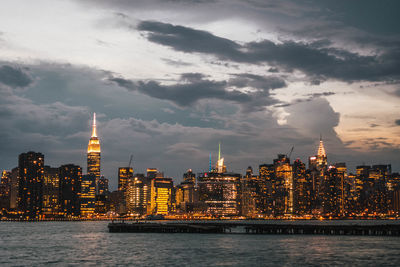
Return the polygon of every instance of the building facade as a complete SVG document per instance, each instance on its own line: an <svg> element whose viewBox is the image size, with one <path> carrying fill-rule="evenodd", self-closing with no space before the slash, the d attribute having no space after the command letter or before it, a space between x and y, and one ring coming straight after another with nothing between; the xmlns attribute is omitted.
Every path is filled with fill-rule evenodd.
<svg viewBox="0 0 400 267"><path fill-rule="evenodd" d="M87 174L93 175L95 177L96 187L97 187L98 180L100 179L101 175L101 152L100 143L99 139L97 135L96 120L96 116L95 112L93 118L92 133L91 138L90 138L87 151Z"/></svg>
<svg viewBox="0 0 400 267"><path fill-rule="evenodd" d="M31 151L32 152L23 153L19 155L19 162L18 167L19 171L18 194L18 208L21 213L26 217L31 218L36 218L40 217L42 211L43 201L43 191L44 165L44 155L40 153L36 153Z"/></svg>
<svg viewBox="0 0 400 267"><path fill-rule="evenodd" d="M71 164L59 166L59 170L60 188L59 186L60 194L60 206L62 215L67 217L80 215L80 196L81 190L82 172L82 168L79 166Z"/></svg>

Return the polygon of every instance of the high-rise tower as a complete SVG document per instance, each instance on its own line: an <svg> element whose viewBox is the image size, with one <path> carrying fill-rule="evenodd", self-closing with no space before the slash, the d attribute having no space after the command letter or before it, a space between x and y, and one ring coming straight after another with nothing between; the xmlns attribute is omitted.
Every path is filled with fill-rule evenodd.
<svg viewBox="0 0 400 267"><path fill-rule="evenodd" d="M316 157L317 165L318 168L321 169L325 168L327 165L327 157L324 146L322 139L322 135L320 138L320 140L317 155Z"/></svg>
<svg viewBox="0 0 400 267"><path fill-rule="evenodd" d="M222 173L226 172L226 166L224 164L224 158L221 158L221 146L219 142L218 158L217 164L216 165L216 169L218 173Z"/></svg>
<svg viewBox="0 0 400 267"><path fill-rule="evenodd" d="M40 153L36 153L31 151L30 152L19 154L19 163L18 168L19 172L18 191L18 207L21 212L27 217L31 218L35 218L40 215L42 211L43 197L43 190L42 192L44 169L44 155Z"/></svg>
<svg viewBox="0 0 400 267"><path fill-rule="evenodd" d="M101 157L100 142L98 136L97 138L96 119L96 115L94 112L93 118L92 133L91 137L89 141L87 153L87 174L92 175L95 177L96 185L96 189L97 187L98 181L100 178L100 161Z"/></svg>

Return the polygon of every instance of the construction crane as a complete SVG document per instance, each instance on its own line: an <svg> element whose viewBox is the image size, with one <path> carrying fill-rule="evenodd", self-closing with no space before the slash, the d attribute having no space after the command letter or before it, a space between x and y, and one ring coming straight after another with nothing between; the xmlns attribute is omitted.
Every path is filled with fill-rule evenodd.
<svg viewBox="0 0 400 267"><path fill-rule="evenodd" d="M130 157L130 158L128 166L129 169L130 167L132 162L133 156L132 154Z"/></svg>
<svg viewBox="0 0 400 267"><path fill-rule="evenodd" d="M287 158L290 158L292 153L294 149L294 147L293 145L288 155L287 154Z"/></svg>

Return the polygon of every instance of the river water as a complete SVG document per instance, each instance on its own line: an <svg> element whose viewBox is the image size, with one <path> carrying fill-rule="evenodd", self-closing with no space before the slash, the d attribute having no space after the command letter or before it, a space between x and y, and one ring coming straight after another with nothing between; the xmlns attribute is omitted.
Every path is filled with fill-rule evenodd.
<svg viewBox="0 0 400 267"><path fill-rule="evenodd" d="M44 265L63 266L77 265L82 266L241 266L322 266L342 265L349 266L400 266L400 237L355 236L257 235L231 234L179 234L125 233L109 233L107 227L108 222L0 222L0 266L40 266Z"/></svg>

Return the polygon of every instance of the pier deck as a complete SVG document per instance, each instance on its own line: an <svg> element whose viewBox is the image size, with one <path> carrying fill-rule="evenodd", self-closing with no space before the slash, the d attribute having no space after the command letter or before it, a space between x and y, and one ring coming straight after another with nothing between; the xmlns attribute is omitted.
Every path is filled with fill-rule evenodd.
<svg viewBox="0 0 400 267"><path fill-rule="evenodd" d="M400 236L400 224L376 224L372 225L330 224L304 224L282 223L278 224L264 223L256 223L240 222L236 223L228 222L153 222L141 222L129 223L121 222L115 223L113 222L108 225L109 232L114 233L120 232L141 233L233 233L232 229L236 228L234 233L251 234L272 234L276 235L280 234L291 235L295 234L316 235L355 235L378 236Z"/></svg>

